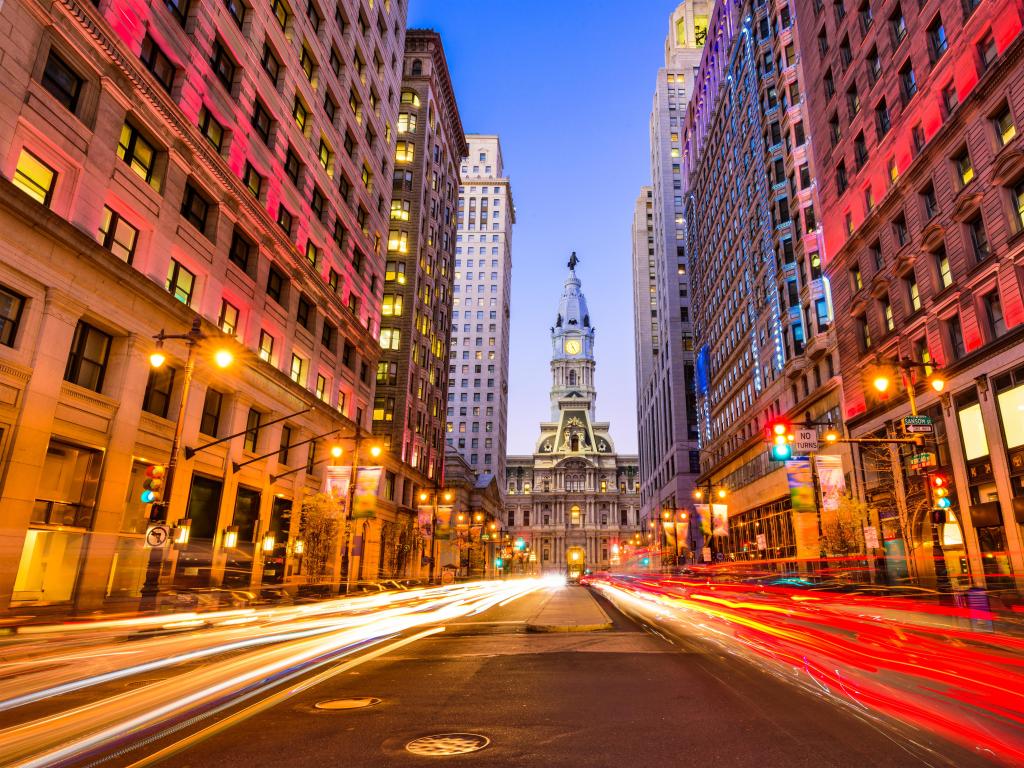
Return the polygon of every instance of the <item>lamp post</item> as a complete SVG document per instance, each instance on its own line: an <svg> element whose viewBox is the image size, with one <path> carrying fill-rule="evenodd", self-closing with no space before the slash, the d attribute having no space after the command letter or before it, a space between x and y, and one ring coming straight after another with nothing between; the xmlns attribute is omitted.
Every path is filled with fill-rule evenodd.
<svg viewBox="0 0 1024 768"><path fill-rule="evenodd" d="M439 484L435 481L433 496L431 520L430 550L428 572L428 583L433 583L435 570L435 555L436 531L438 510ZM449 490L444 490L443 495L446 504L452 500L454 494ZM419 498L421 502L426 502L428 495L426 491L421 491Z"/></svg>
<svg viewBox="0 0 1024 768"><path fill-rule="evenodd" d="M346 545L347 558L346 573L346 593L351 590L353 565L353 549L355 534L353 513L354 509L354 504L359 467L359 456L362 439L362 428L356 424L348 499L348 521L350 529ZM378 445L372 445L369 452L374 459L382 455L382 448ZM362 546L365 550L365 541Z"/></svg>
<svg viewBox="0 0 1024 768"><path fill-rule="evenodd" d="M162 367L167 358L162 348L167 340L184 340L187 347L187 353L180 398L176 418L170 454L164 478L163 497L152 505L150 517L151 522L166 522L170 516L170 507L181 445L186 409L195 367L195 350L200 343L210 338L201 331L201 318L196 316L189 331L184 334L167 334L163 329L153 337L156 341L156 347L149 357L149 361L154 370ZM159 582L164 560L164 546L157 546L150 549L145 581L141 591L140 610L156 610ZM228 349L219 349L214 354L214 361L219 368L226 368L233 362L233 355Z"/></svg>
<svg viewBox="0 0 1024 768"><path fill-rule="evenodd" d="M918 412L914 382L910 374L914 369L923 369L933 390L940 394L945 388L945 379L934 372L939 367L933 364L915 361L900 357L895 360L883 360L880 364L897 368L900 373L901 381L907 393L912 416L919 416ZM933 518L931 525L933 556L935 562L936 584L940 591L949 591L950 585L938 523ZM881 395L887 392L891 383L888 376L881 374L875 377L872 384ZM933 506L932 492L928 472L923 472L922 477L925 487L925 497L930 511ZM896 444L896 452L902 466L902 447ZM919 438L915 438L915 443L920 445ZM914 535L909 530L904 535ZM911 516L908 514L908 524Z"/></svg>

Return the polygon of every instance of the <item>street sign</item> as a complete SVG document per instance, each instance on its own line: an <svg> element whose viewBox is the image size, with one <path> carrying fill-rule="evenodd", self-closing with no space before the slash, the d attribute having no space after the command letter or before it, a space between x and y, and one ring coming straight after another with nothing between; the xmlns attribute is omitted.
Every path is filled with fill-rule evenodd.
<svg viewBox="0 0 1024 768"><path fill-rule="evenodd" d="M903 418L903 427L905 432L909 434L932 434L934 430L933 423L931 417L919 415L917 416L907 416Z"/></svg>
<svg viewBox="0 0 1024 768"><path fill-rule="evenodd" d="M910 457L910 467L914 470L918 470L937 466L937 459L936 454L929 452L915 454Z"/></svg>
<svg viewBox="0 0 1024 768"><path fill-rule="evenodd" d="M170 537L170 531L169 526L163 523L150 524L147 528L145 539L145 546L148 548L158 548L164 546Z"/></svg>
<svg viewBox="0 0 1024 768"><path fill-rule="evenodd" d="M817 432L814 428L808 429L800 428L795 431L795 452L799 455L806 455L810 453L816 453L819 449L819 441Z"/></svg>
<svg viewBox="0 0 1024 768"><path fill-rule="evenodd" d="M873 526L865 526L863 530L864 534L865 544L868 549L879 548L879 542L877 529Z"/></svg>

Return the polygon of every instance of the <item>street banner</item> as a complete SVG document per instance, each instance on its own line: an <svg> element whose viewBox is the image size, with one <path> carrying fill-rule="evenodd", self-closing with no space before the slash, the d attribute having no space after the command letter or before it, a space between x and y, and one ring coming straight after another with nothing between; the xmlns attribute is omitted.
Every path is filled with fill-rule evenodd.
<svg viewBox="0 0 1024 768"><path fill-rule="evenodd" d="M947 510L947 520L943 526L942 533L942 542L943 546L952 546L954 547L963 546L964 542L961 530L955 515L951 510Z"/></svg>
<svg viewBox="0 0 1024 768"><path fill-rule="evenodd" d="M351 471L351 466L338 466L328 465L324 474L324 483L322 491L341 501L346 501L348 496Z"/></svg>
<svg viewBox="0 0 1024 768"><path fill-rule="evenodd" d="M728 536L729 531L728 508L727 504L711 504L713 529L712 532L714 536Z"/></svg>
<svg viewBox="0 0 1024 768"><path fill-rule="evenodd" d="M451 519L453 507L450 505L442 505L437 508L435 539L440 540L451 540Z"/></svg>
<svg viewBox="0 0 1024 768"><path fill-rule="evenodd" d="M483 525L472 525L470 528L470 541L480 541L482 536L483 530Z"/></svg>
<svg viewBox="0 0 1024 768"><path fill-rule="evenodd" d="M702 558L703 562L707 563L711 562L712 556L710 547L703 547L702 550Z"/></svg>
<svg viewBox="0 0 1024 768"><path fill-rule="evenodd" d="M665 537L667 549L673 553L677 553L677 544L675 532L675 525L671 522L667 522L662 525Z"/></svg>
<svg viewBox="0 0 1024 768"><path fill-rule="evenodd" d="M707 504L694 504L695 512L699 518L701 531L704 536L710 536L712 529L710 513L710 506Z"/></svg>
<svg viewBox="0 0 1024 768"><path fill-rule="evenodd" d="M822 496L822 510L829 512L838 510L840 498L845 490L845 478L843 472L841 457L836 455L818 455L815 460Z"/></svg>
<svg viewBox="0 0 1024 768"><path fill-rule="evenodd" d="M809 459L802 458L785 461L785 463L791 498L792 511L799 513L816 511L813 482L810 463Z"/></svg>
<svg viewBox="0 0 1024 768"><path fill-rule="evenodd" d="M418 526L422 534L425 538L429 538L431 534L433 511L432 505L418 505Z"/></svg>
<svg viewBox="0 0 1024 768"><path fill-rule="evenodd" d="M757 549L760 551L764 551L767 549L766 534L762 533L758 533L756 536Z"/></svg>
<svg viewBox="0 0 1024 768"><path fill-rule="evenodd" d="M873 526L865 526L863 530L864 534L865 544L868 549L874 549L879 547L879 542L877 528Z"/></svg>
<svg viewBox="0 0 1024 768"><path fill-rule="evenodd" d="M352 514L352 518L374 518L380 483L383 473L383 468L379 466L371 466L369 467L360 467L356 476L354 499Z"/></svg>
<svg viewBox="0 0 1024 768"><path fill-rule="evenodd" d="M683 522L676 522L675 525L677 548L676 553L681 554L686 551L687 547L688 528L688 524Z"/></svg>

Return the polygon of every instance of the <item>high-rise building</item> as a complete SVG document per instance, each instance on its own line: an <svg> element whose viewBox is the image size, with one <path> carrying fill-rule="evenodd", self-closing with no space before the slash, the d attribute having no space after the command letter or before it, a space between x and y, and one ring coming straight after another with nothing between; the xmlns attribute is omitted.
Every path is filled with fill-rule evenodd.
<svg viewBox="0 0 1024 768"><path fill-rule="evenodd" d="M439 34L431 30L408 30L406 37L405 63L396 128L395 157L380 336L381 359L378 363L373 413L373 431L384 438L386 449L403 463L394 493L394 503L412 512L421 488L434 489L443 477L445 410L447 388L446 365L451 317L459 165L468 150Z"/></svg>
<svg viewBox="0 0 1024 768"><path fill-rule="evenodd" d="M851 470L848 449L824 443L810 460L806 448L794 450L812 473L817 469L828 492L806 510L801 496L795 509L783 453L770 454L766 438L770 426L781 420L789 426L802 424L819 433L842 424L829 287L822 270L823 254L808 129L807 84L794 15L788 3L744 3L717 4L686 122L683 159L686 181L687 252L691 258L701 459L698 492L717 503L724 492L728 515L728 536L717 534L709 544L716 556L732 559L815 558L828 549L818 536L823 519L827 529L838 509L841 481Z"/></svg>
<svg viewBox="0 0 1024 768"><path fill-rule="evenodd" d="M880 538L888 551L906 551L906 562L889 561L895 576L936 577L994 587L1024 583L1024 270L1024 146L1020 135L1024 112L1024 6L1017 0L946 0L861 3L857 10L815 0L797 2L822 211L827 271L833 292L844 393L843 415L853 438L903 437L902 420L911 413L910 396L932 430L918 449L903 450L897 462L891 452L859 444L858 477L864 498L880 518ZM933 526L927 473L946 475L953 489L949 511ZM939 393L926 382L937 375L946 382ZM875 381L891 383L882 392Z"/></svg>
<svg viewBox="0 0 1024 768"><path fill-rule="evenodd" d="M569 262L569 269L551 331L551 366L550 417L540 424L540 432L533 455L508 457L505 480L508 535L530 549L518 549L516 554L527 571L564 572L571 559L585 556L587 567L604 569L624 562L640 530L637 456L617 455L609 431L609 423L596 421L595 352L595 333L584 294L575 271L577 260L574 252Z"/></svg>
<svg viewBox="0 0 1024 768"><path fill-rule="evenodd" d="M658 72L650 119L651 185L649 194L642 192L634 217L633 251L634 307L637 336L637 410L643 519L660 521L663 510L678 510L690 504L694 481L699 471L694 383L694 350L688 258L685 251L684 188L682 153L686 108L694 92L693 86L713 3L706 0L686 0L671 13L665 45L665 65Z"/></svg>
<svg viewBox="0 0 1024 768"><path fill-rule="evenodd" d="M462 185L459 190L455 275L451 344L448 373L447 440L478 473L504 478L507 431L512 226L516 222L510 179L504 174L503 159L498 135L468 135L469 153L462 163Z"/></svg>
<svg viewBox="0 0 1024 768"><path fill-rule="evenodd" d="M4 400L0 408L0 591L5 607L52 605L91 610L138 600L150 555L145 546L148 507L139 500L147 466L167 462L179 410L183 447L167 509L180 543L166 552L160 581L178 586L249 585L301 581L299 500L320 487L330 439L349 451L353 434L368 431L377 346L386 213L405 33L405 3L307 2L296 8L284 0L266 4L178 2L140 6L116 0L43 6L24 0L11 0L0 9L6 58L3 99L10 118L0 129L3 181L0 185L0 285ZM186 335L194 325L207 338L194 347L192 386L186 391L188 347L181 337L163 343L164 365L150 369L155 334ZM222 371L210 362L218 344L234 351L234 364ZM337 555L324 578L341 577Z"/></svg>

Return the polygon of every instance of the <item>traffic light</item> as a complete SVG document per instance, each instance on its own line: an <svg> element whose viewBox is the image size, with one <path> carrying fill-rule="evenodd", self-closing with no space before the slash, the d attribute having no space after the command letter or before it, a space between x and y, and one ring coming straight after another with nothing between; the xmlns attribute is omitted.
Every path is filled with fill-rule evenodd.
<svg viewBox="0 0 1024 768"><path fill-rule="evenodd" d="M498 556L495 560L495 568L497 569L501 569L503 568L504 562L502 558Z"/></svg>
<svg viewBox="0 0 1024 768"><path fill-rule="evenodd" d="M140 496L141 502L145 504L152 504L161 501L163 497L164 480L166 473L166 467L163 465L151 465L146 469L145 476L143 483L143 490Z"/></svg>
<svg viewBox="0 0 1024 768"><path fill-rule="evenodd" d="M787 421L781 420L772 422L769 426L770 458L776 461L783 461L790 460L793 455L793 448L792 443L794 439L791 426Z"/></svg>
<svg viewBox="0 0 1024 768"><path fill-rule="evenodd" d="M949 481L946 476L939 474L934 474L930 476L930 485L932 497L932 503L933 507L932 514L933 523L939 525L946 523L946 511L951 507L952 503L950 497Z"/></svg>

